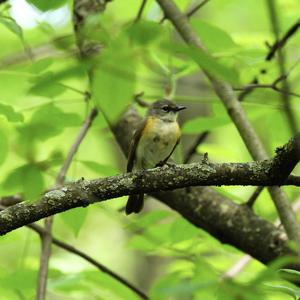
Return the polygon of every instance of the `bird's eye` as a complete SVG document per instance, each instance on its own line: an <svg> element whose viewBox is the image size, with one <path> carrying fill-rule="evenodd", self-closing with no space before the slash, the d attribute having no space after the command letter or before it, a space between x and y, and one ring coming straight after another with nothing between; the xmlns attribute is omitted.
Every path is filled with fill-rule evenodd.
<svg viewBox="0 0 300 300"><path fill-rule="evenodd" d="M161 108L166 112L170 111L169 110L169 107L166 105Z"/></svg>

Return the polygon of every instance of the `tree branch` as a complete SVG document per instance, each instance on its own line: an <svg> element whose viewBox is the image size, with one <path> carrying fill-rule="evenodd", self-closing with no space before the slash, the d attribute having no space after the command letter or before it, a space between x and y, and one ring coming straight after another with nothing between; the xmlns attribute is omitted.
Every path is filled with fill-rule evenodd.
<svg viewBox="0 0 300 300"><path fill-rule="evenodd" d="M232 88L229 84L216 78L205 69L204 72L210 81L216 94L217 94L222 101L249 151L255 160L263 160L267 158L267 154L259 138L248 120L240 103L236 97ZM206 51L199 38L190 25L186 17L182 14L172 0L156 0L161 7L167 17L172 23L185 42L190 45L203 50ZM276 187L269 188L269 190L283 225L290 239L296 241L300 246L300 226L293 211L292 211L288 200L283 191Z"/></svg>
<svg viewBox="0 0 300 300"><path fill-rule="evenodd" d="M143 299L149 299L147 295L140 290L125 279L94 259L88 255L73 246L53 237L52 238L52 243L57 246L84 259L97 268L102 272L106 273L107 274L121 283L126 286L131 290L141 297ZM50 234L44 228L36 224L29 224L28 227L33 230L41 236Z"/></svg>
<svg viewBox="0 0 300 300"><path fill-rule="evenodd" d="M175 165L142 171L123 174L102 179L88 180L83 179L76 182L70 183L60 188L48 192L38 201L34 203L30 203L26 202L15 205L6 209L0 213L0 233L2 235L15 229L51 215L73 208L81 206L86 206L90 204L130 194L145 193L150 193L181 188L189 186L230 185L244 185L267 186L274 185L289 184L287 177L299 160L298 143L300 134L292 139L283 147L277 150L277 155L271 160L260 161L245 163L211 163L207 161L201 163L197 163L186 165Z"/></svg>
<svg viewBox="0 0 300 300"><path fill-rule="evenodd" d="M52 235L51 234L53 222L53 217L51 216L45 219L45 234L41 235L40 234L42 245L40 260L40 265L38 279L38 283L36 297L37 300L41 300L45 299L47 282L49 264L49 260L51 255ZM97 115L97 110L93 108L88 115L82 126L74 143L71 147L69 152L58 174L55 182L55 186L58 187L64 183L66 174L77 151L80 145Z"/></svg>

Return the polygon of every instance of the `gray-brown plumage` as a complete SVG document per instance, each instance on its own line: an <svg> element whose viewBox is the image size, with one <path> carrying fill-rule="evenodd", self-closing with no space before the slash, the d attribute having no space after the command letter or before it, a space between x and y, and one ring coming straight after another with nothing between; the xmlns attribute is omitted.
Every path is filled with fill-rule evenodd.
<svg viewBox="0 0 300 300"><path fill-rule="evenodd" d="M184 106L180 106L169 100L160 100L153 103L149 109L145 118L138 127L132 139L129 152L127 168L127 172L152 168L164 165L172 154L179 142L180 138L180 129L176 119L179 111L185 108ZM144 201L144 194L129 195L126 207L126 214L137 213L142 210Z"/></svg>

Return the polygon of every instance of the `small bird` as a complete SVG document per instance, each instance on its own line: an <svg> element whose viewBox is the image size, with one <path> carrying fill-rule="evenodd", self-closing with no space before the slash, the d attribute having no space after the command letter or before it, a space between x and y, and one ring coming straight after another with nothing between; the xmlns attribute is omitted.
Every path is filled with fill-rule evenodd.
<svg viewBox="0 0 300 300"><path fill-rule="evenodd" d="M149 108L145 118L135 132L130 146L127 167L127 172L131 172L133 170L142 170L156 167L164 165L170 157L178 144L180 140L181 132L177 120L178 112L186 108L185 106L178 105L170 100L163 99L153 103ZM144 202L144 194L135 194L129 196L126 206L126 214L138 213L142 210Z"/></svg>

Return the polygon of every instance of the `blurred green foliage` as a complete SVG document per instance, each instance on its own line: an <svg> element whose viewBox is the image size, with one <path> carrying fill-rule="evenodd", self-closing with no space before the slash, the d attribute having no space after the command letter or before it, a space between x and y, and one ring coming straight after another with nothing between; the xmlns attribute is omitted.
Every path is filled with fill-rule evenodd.
<svg viewBox="0 0 300 300"><path fill-rule="evenodd" d="M181 120L183 131L181 152L185 152L195 136L206 130L212 131L210 137L197 148L199 153L208 152L211 161L247 161L251 159L227 113L212 91L196 63L218 77L232 83L235 87L246 86L255 76L263 83L271 83L279 76L276 59L266 63L265 58L268 49L264 44L274 42L267 11L264 1L243 0L226 0L210 1L191 19L191 23L210 54L184 46L167 21L159 25L162 14L154 0L148 0L141 21L133 23L141 3L135 0L121 1L115 0L109 3L104 14L92 17L84 30L93 41L101 44L100 54L87 59L79 60L72 23L72 1L27 0L27 4L38 16L53 12L59 20L54 25L49 18L32 28L18 25L20 15L12 15L8 4L0 4L0 163L1 169L0 196L20 194L28 201L36 200L47 189L53 186L57 174L89 110L95 106L99 109L99 114L81 145L67 175L67 180L110 176L124 171L126 163L110 131L107 121L115 122L132 102L135 94L143 91L147 101L174 95L175 100L189 107ZM117 211L123 207L126 199L122 198L86 208L79 208L60 214L55 220L54 235L87 253L147 292L154 300L177 299L265 299L269 300L299 298L299 289L278 277L279 273L271 268L266 272L265 266L254 260L233 280L225 280L221 277L243 254L238 250L219 242L205 232L195 227L173 212L149 198L144 214L128 218ZM48 300L139 299L137 295L111 277L96 270L81 258L54 247L50 265ZM39 237L27 229L23 228L0 238L0 298L5 300L34 299L40 251ZM258 89L244 99L243 106L271 155L276 147L286 142L291 135L282 107L281 95L270 89ZM285 50L290 86L295 93L300 93L298 57L300 38L299 34L289 40ZM296 0L277 0L282 34L299 18L300 2ZM276 220L276 213L267 192L263 192L255 206L254 211L270 221ZM254 189L249 187L217 187L217 191L236 202L245 202ZM292 108L299 124L299 98L291 97ZM186 11L198 1L176 0L181 9ZM299 197L298 189L289 186L286 190L292 202ZM10 3L21 11L26 2L15 0ZM69 13L61 18L63 6ZM143 114L145 109L135 106Z"/></svg>

